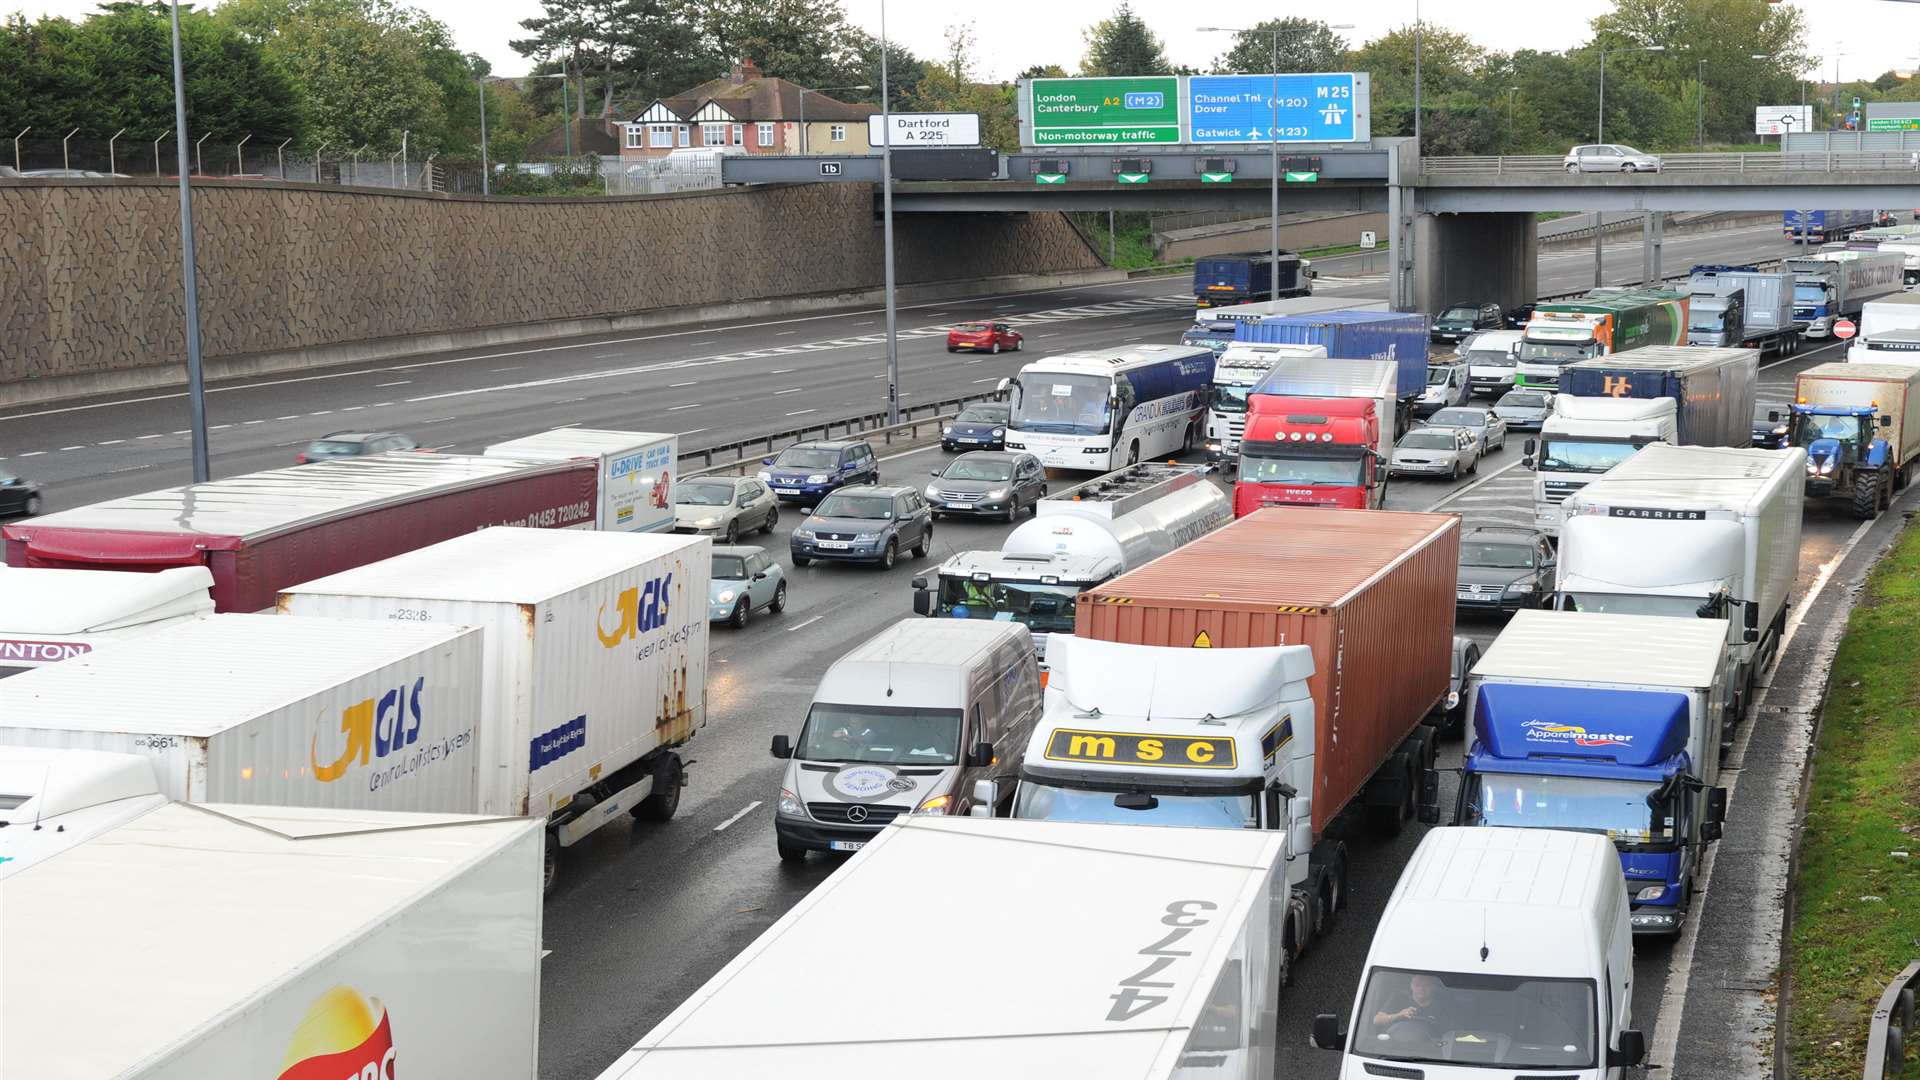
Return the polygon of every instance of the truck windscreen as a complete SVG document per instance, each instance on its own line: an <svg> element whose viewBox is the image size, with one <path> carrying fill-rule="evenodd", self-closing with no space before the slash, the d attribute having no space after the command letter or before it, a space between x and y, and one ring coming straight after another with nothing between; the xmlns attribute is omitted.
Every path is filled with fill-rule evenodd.
<svg viewBox="0 0 1920 1080"><path fill-rule="evenodd" d="M1518 358L1521 362L1536 363L1552 363L1564 366L1579 360L1592 358L1600 355L1599 347L1595 342L1575 343L1523 341Z"/></svg>
<svg viewBox="0 0 1920 1080"><path fill-rule="evenodd" d="M1110 790L1094 790L1050 785L1023 778L1019 786L1013 814L1016 818L1064 821L1211 828L1258 828L1254 797L1248 794L1127 796Z"/></svg>
<svg viewBox="0 0 1920 1080"><path fill-rule="evenodd" d="M1213 385L1210 406L1212 410L1224 413L1245 413L1248 407L1248 398L1253 388L1251 384L1235 385L1216 381Z"/></svg>
<svg viewBox="0 0 1920 1080"><path fill-rule="evenodd" d="M1544 471L1591 473L1604 473L1628 458L1640 448L1638 444L1622 441L1583 439L1571 437L1556 437L1547 439L1542 447L1539 468Z"/></svg>
<svg viewBox="0 0 1920 1080"><path fill-rule="evenodd" d="M1359 446L1318 448L1310 455L1303 452L1302 444L1258 443L1243 443L1243 454L1239 474L1240 481L1251 483L1294 484L1306 486L1359 486L1362 481L1362 459ZM1328 450L1344 451L1336 456Z"/></svg>
<svg viewBox="0 0 1920 1080"><path fill-rule="evenodd" d="M1028 582L978 581L968 578L943 575L940 580L939 614L946 617L1017 621L1038 633L1070 633L1074 630L1075 602L1079 589L1071 585L1050 585Z"/></svg>
<svg viewBox="0 0 1920 1080"><path fill-rule="evenodd" d="M1652 804L1665 802L1658 798L1659 783L1584 777L1489 773L1469 773L1467 779L1465 824L1600 832L1629 843L1645 843L1665 838L1674 827L1672 817L1655 818Z"/></svg>

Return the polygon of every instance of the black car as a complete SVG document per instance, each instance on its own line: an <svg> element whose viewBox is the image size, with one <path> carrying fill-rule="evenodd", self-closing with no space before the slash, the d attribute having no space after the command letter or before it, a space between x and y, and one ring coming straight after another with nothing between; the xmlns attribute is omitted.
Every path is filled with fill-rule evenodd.
<svg viewBox="0 0 1920 1080"><path fill-rule="evenodd" d="M1035 455L1017 452L976 451L962 455L943 468L932 471L933 480L924 491L936 520L944 514L993 516L1012 522L1022 508L1030 509L1037 517L1037 502L1047 494L1044 470Z"/></svg>
<svg viewBox="0 0 1920 1080"><path fill-rule="evenodd" d="M39 485L0 469L0 519L36 515L40 512L42 504L41 490Z"/></svg>
<svg viewBox="0 0 1920 1080"><path fill-rule="evenodd" d="M369 455L398 450L408 450L417 448L417 443L406 435L389 432L341 431L329 434L314 441L297 457L297 462L303 464L340 457Z"/></svg>
<svg viewBox="0 0 1920 1080"><path fill-rule="evenodd" d="M1752 428L1752 444L1753 448L1782 449L1788 445L1790 433L1790 406L1778 403L1760 403L1755 405Z"/></svg>
<svg viewBox="0 0 1920 1080"><path fill-rule="evenodd" d="M1439 343L1457 343L1477 331L1502 328L1503 310L1499 304L1483 301L1458 303L1451 305L1436 316L1430 330L1431 341Z"/></svg>
<svg viewBox="0 0 1920 1080"><path fill-rule="evenodd" d="M818 440L793 444L774 457L761 459L766 467L758 472L757 479L769 486L781 501L811 503L844 486L856 484L877 484L880 478L877 461L871 446L866 440Z"/></svg>
<svg viewBox="0 0 1920 1080"><path fill-rule="evenodd" d="M1506 310L1504 317L1504 326L1508 329L1525 329L1530 321L1537 305L1533 303L1525 303Z"/></svg>
<svg viewBox="0 0 1920 1080"><path fill-rule="evenodd" d="M1456 607L1469 610L1514 611L1524 608L1546 608L1553 588L1555 555L1548 536L1540 531L1524 528L1480 527L1461 538Z"/></svg>
<svg viewBox="0 0 1920 1080"><path fill-rule="evenodd" d="M883 569L892 568L900 552L910 548L917 559L927 555L933 534L932 512L919 492L911 488L892 486L855 486L841 489L823 498L809 517L793 531L789 545L794 566L805 567L815 559L874 563Z"/></svg>
<svg viewBox="0 0 1920 1080"><path fill-rule="evenodd" d="M942 448L949 452L978 449L991 450L1003 450L1007 425L1010 417L1010 406L1006 404L986 403L967 407L942 428Z"/></svg>

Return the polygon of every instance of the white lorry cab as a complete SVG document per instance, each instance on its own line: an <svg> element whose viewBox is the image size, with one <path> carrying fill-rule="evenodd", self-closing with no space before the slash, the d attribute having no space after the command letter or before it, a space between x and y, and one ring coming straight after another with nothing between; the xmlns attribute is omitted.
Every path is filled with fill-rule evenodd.
<svg viewBox="0 0 1920 1080"><path fill-rule="evenodd" d="M1553 413L1544 420L1539 438L1527 440L1522 465L1534 471L1535 526L1557 538L1565 514L1563 502L1584 487L1649 444L1678 442L1677 405L1671 398L1600 398L1559 395L1554 398Z"/></svg>
<svg viewBox="0 0 1920 1080"><path fill-rule="evenodd" d="M1241 438L1245 429L1249 395L1265 376L1282 360L1290 357L1327 358L1325 346L1275 343L1235 342L1227 346L1216 362L1213 376L1206 435L1206 448L1209 462L1229 464L1237 463Z"/></svg>
<svg viewBox="0 0 1920 1080"><path fill-rule="evenodd" d="M0 567L0 678L75 657L181 623L212 615L212 572L204 566L172 567L151 574L120 571Z"/></svg>
<svg viewBox="0 0 1920 1080"><path fill-rule="evenodd" d="M771 754L786 761L774 822L779 857L798 861L810 850L858 851L894 818L912 814L968 814L975 782L1012 778L1043 707L1032 639L1025 626L1009 621L903 619L835 661L822 678L798 736L774 735Z"/></svg>
<svg viewBox="0 0 1920 1080"><path fill-rule="evenodd" d="M93 750L0 746L0 880L19 872L52 855L78 845L166 803L149 760L141 756Z"/></svg>
<svg viewBox="0 0 1920 1080"><path fill-rule="evenodd" d="M1608 838L1597 833L1491 828L1435 828L1426 835L1403 872L1374 934L1348 1028L1332 1013L1314 1018L1313 1044L1343 1053L1341 1080L1420 1075L1425 1080L1479 1080L1497 1069L1500 1076L1549 1074L1557 1080L1617 1080L1645 1059L1645 1037L1631 1026L1632 937L1618 859Z"/></svg>

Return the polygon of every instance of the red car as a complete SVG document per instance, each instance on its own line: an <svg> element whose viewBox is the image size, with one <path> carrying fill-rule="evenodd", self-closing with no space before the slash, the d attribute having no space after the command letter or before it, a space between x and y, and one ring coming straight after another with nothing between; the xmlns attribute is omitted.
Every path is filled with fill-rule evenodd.
<svg viewBox="0 0 1920 1080"><path fill-rule="evenodd" d="M997 354L1003 350L1017 351L1021 349L1023 340L1022 335L1007 324L998 322L970 322L956 325L949 330L946 348L950 353L962 350L984 351Z"/></svg>

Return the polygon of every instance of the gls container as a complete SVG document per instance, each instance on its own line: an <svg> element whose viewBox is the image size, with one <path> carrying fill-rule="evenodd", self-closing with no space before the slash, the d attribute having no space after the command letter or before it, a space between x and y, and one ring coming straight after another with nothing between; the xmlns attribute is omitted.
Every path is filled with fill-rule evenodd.
<svg viewBox="0 0 1920 1080"><path fill-rule="evenodd" d="M542 909L539 896L540 830L528 821L337 810L162 804L0 881L0 941L7 992L0 995L0 1074L10 1078L125 1078L132 1080L389 1080L395 1077L533 1077L537 1067Z"/></svg>
<svg viewBox="0 0 1920 1080"><path fill-rule="evenodd" d="M665 820L676 811L685 768L675 749L706 723L707 603L712 544L705 537L492 528L285 591L278 610L291 615L344 615L391 621L484 627L486 654L480 704L485 749L475 810L546 818L559 846L568 846L625 812Z"/></svg>
<svg viewBox="0 0 1920 1080"><path fill-rule="evenodd" d="M560 428L488 446L483 456L545 462L590 458L598 463L598 493L594 526L603 531L642 532L670 532L674 521L673 474L677 459L677 436L670 433L638 432L573 428Z"/></svg>
<svg viewBox="0 0 1920 1080"><path fill-rule="evenodd" d="M1261 831L911 816L899 819L812 891L601 1074L600 1080L839 1080L851 1076L900 1076L928 1080L1049 1080L1095 1077L1141 1080L1270 1080L1276 1067L1277 929L1287 907L1283 835ZM848 955L878 941L911 942L915 969L971 975L982 991L940 1008Z"/></svg>
<svg viewBox="0 0 1920 1080"><path fill-rule="evenodd" d="M211 573L205 567L178 567L140 576L106 571L58 570L0 567L0 678L67 659L187 621L206 617L213 612Z"/></svg>
<svg viewBox="0 0 1920 1080"><path fill-rule="evenodd" d="M1228 648L1306 644L1313 649L1314 671L1308 683L1316 710L1318 790L1311 792L1315 836L1362 791L1431 713L1449 707L1460 519L1455 515L1310 508L1267 508L1254 513L1078 597L1076 635L1102 641L1171 647ZM1395 782L1413 783L1423 763L1406 760Z"/></svg>
<svg viewBox="0 0 1920 1080"><path fill-rule="evenodd" d="M215 609L224 612L258 611L272 606L279 589L492 525L523 525L546 528L592 528L596 495L595 467L585 460L542 464L503 459L423 453L395 453L346 458L220 479L110 500L1 527L9 566L147 571L176 566L206 566L213 572Z"/></svg>
<svg viewBox="0 0 1920 1080"><path fill-rule="evenodd" d="M267 615L226 614L186 623L101 651L0 682L0 744L124 752L152 758L162 793L180 801L466 813L475 806L476 760L487 733L480 728L482 637L471 627L342 619L288 620Z"/></svg>

